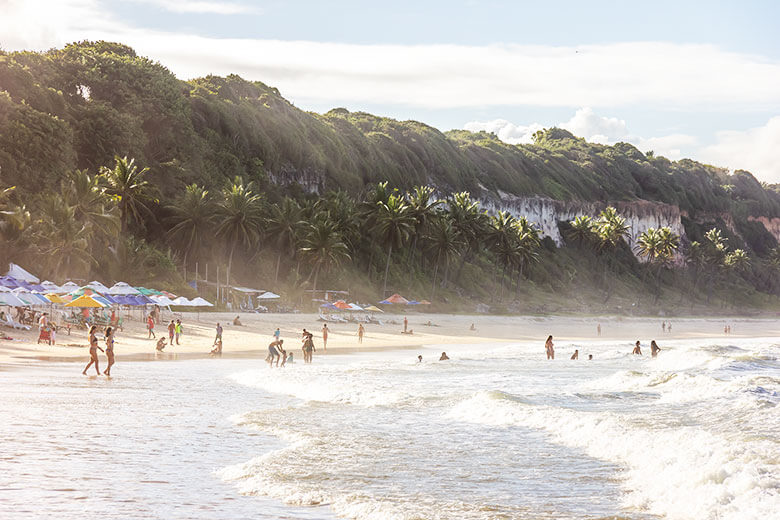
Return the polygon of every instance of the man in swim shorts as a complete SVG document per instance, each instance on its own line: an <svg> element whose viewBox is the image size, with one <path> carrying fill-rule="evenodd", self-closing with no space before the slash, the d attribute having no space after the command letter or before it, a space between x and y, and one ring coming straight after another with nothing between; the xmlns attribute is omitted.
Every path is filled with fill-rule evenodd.
<svg viewBox="0 0 780 520"><path fill-rule="evenodd" d="M281 344L283 340L274 340L269 344L268 348L269 354L266 360L269 364L269 367L273 367L274 363L274 358L278 367L279 362L280 354L276 347Z"/></svg>

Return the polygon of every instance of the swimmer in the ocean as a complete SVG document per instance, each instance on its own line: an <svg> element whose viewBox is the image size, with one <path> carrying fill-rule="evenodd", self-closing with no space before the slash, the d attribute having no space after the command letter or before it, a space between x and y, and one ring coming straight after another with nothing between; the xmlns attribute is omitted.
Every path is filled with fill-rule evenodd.
<svg viewBox="0 0 780 520"><path fill-rule="evenodd" d="M447 360L451 359L447 356L446 352L442 352L441 356L440 357L439 361Z"/></svg>
<svg viewBox="0 0 780 520"><path fill-rule="evenodd" d="M632 354L637 355L642 355L641 349L640 346L640 341L636 341L635 346L632 352Z"/></svg>
<svg viewBox="0 0 780 520"><path fill-rule="evenodd" d="M658 353L661 349L658 346L655 340L651 340L651 355L652 357L656 357Z"/></svg>
<svg viewBox="0 0 780 520"><path fill-rule="evenodd" d="M578 360L578 349L575 349L575 350L570 359L573 360Z"/></svg>
<svg viewBox="0 0 780 520"><path fill-rule="evenodd" d="M422 359L423 361L422 355L418 355L418 363L422 363Z"/></svg>
<svg viewBox="0 0 780 520"><path fill-rule="evenodd" d="M546 354L548 360L553 359L554 361L554 345L552 339L553 339L552 335L549 335L545 343Z"/></svg>

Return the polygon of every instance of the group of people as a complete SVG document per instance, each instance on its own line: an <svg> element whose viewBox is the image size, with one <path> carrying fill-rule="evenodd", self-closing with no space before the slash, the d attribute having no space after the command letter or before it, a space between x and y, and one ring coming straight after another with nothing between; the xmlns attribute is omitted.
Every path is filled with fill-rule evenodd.
<svg viewBox="0 0 780 520"><path fill-rule="evenodd" d="M106 354L108 364L106 369L102 375L110 376L111 367L115 364L114 359L114 333L115 329L110 326L106 328L104 332L105 350L100 347L97 335L98 327L94 324L89 331L89 352L90 360L81 374L87 375L87 371L93 364L97 375L100 375L99 362L97 349Z"/></svg>
<svg viewBox="0 0 780 520"><path fill-rule="evenodd" d="M555 354L553 339L553 335L549 335L545 343L545 349L548 360L554 360ZM661 349L654 339L651 342L651 356L656 358ZM640 341L636 341L635 345L632 351L632 355L642 355ZM570 357L571 360L579 360L579 350L575 349L574 353ZM592 360L594 355L590 354L589 353L588 360Z"/></svg>
<svg viewBox="0 0 780 520"><path fill-rule="evenodd" d="M168 334L168 345L173 346L175 344L180 346L180 339L183 334L183 327L180 319L175 320L171 320L167 326ZM152 339L156 338L154 331L154 325L155 321L152 315L150 314L147 319L147 326L149 333L148 337ZM166 346L166 337L162 337L157 340L156 349L158 351L163 351Z"/></svg>
<svg viewBox="0 0 780 520"><path fill-rule="evenodd" d="M666 320L662 321L662 332L671 333L672 331L672 325L671 321L667 322Z"/></svg>

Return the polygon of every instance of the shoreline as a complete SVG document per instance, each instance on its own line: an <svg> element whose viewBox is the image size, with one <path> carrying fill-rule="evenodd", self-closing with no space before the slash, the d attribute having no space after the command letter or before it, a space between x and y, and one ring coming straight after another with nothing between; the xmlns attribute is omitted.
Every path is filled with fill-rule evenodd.
<svg viewBox="0 0 780 520"><path fill-rule="evenodd" d="M313 332L318 356L330 353L351 353L390 350L409 350L435 345L538 341L542 352L544 339L551 333L562 348L578 342L596 340L633 342L638 339L644 344L655 338L660 344L667 339L780 337L780 319L754 317L644 318L617 316L532 316L416 314L408 315L411 334L403 334L403 315L382 315L383 324L366 323L366 334L362 345L357 342L357 323L329 323L328 349L323 349L322 326L317 314L239 314L242 326L231 325L235 313L217 313L203 314L166 312L155 330L158 339L165 330L165 322L174 317L181 318L184 325L182 343L159 353L155 350L156 339L147 339L148 333L142 321L126 318L124 330L117 332L116 361L171 361L189 359L209 359L217 321L223 324L223 358L265 358L267 345L272 339L273 331L279 326L287 350L300 355L299 333L305 328ZM12 367L29 366L47 362L86 362L88 357L86 331L73 329L70 336L62 332L57 334L58 345L37 344L37 327L28 332L3 328L1 333L13 337L14 341L0 340L0 369ZM671 333L662 330L661 322L671 322L674 327ZM726 324L731 325L733 334L725 335L723 329ZM602 335L597 334L597 324L602 325ZM99 353L101 363L105 362L105 356ZM469 330L472 323L477 330Z"/></svg>

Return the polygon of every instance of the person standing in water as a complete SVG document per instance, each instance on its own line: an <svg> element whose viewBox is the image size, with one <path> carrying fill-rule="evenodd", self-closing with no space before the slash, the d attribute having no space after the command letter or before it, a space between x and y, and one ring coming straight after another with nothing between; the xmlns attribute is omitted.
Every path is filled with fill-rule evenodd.
<svg viewBox="0 0 780 520"><path fill-rule="evenodd" d="M634 349L632 350L632 354L637 355L642 355L640 344L640 341L636 341Z"/></svg>
<svg viewBox="0 0 780 520"><path fill-rule="evenodd" d="M268 364L269 362L269 367L273 367L275 359L278 367L279 357L280 354L276 346L282 344L283 340L274 340L269 344L268 348L269 354L267 358Z"/></svg>
<svg viewBox="0 0 780 520"><path fill-rule="evenodd" d="M103 375L110 376L110 371L115 362L113 347L114 349L114 330L110 327L108 327L105 332L105 340L106 346L105 353L108 360L108 364Z"/></svg>
<svg viewBox="0 0 780 520"><path fill-rule="evenodd" d="M550 335L547 339L545 343L545 348L548 361L549 360L554 360L554 345L552 340L554 336Z"/></svg>
<svg viewBox="0 0 780 520"><path fill-rule="evenodd" d="M328 337L329 330L327 326L327 323L324 323L322 329L323 347L325 351L327 349L327 345Z"/></svg>
<svg viewBox="0 0 780 520"><path fill-rule="evenodd" d="M358 329L358 341L361 345L362 343L365 330L362 323L360 323Z"/></svg>
<svg viewBox="0 0 780 520"><path fill-rule="evenodd" d="M575 349L575 350L570 359L573 360L578 360L578 349Z"/></svg>
<svg viewBox="0 0 780 520"><path fill-rule="evenodd" d="M651 340L651 356L653 357L657 357L658 352L661 350L658 346L655 340Z"/></svg>
<svg viewBox="0 0 780 520"><path fill-rule="evenodd" d="M98 346L98 340L96 334L97 326L93 325L90 329L89 334L89 340L90 348L89 350L90 360L81 374L86 375L87 371L93 363L95 365L96 373L100 376L99 367L99 362L97 354L97 350L100 349L103 353L103 349Z"/></svg>
<svg viewBox="0 0 780 520"><path fill-rule="evenodd" d="M447 356L446 352L442 352L441 357L440 355L439 361L443 361L451 359Z"/></svg>

